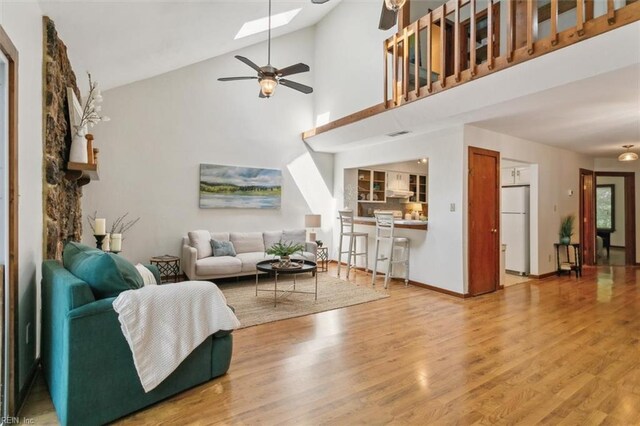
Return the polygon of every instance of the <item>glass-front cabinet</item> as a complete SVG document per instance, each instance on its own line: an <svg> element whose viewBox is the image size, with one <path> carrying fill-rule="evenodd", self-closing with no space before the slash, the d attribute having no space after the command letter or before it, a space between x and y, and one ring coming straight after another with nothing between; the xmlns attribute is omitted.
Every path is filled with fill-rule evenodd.
<svg viewBox="0 0 640 426"><path fill-rule="evenodd" d="M358 180L357 184L358 198L358 202L367 202L371 203L375 202L384 203L386 200L385 192L386 186L386 171L381 171L366 169L358 169Z"/></svg>
<svg viewBox="0 0 640 426"><path fill-rule="evenodd" d="M418 175L418 193L417 191L418 198L418 202L422 203L426 203L427 201L427 176L422 175Z"/></svg>
<svg viewBox="0 0 640 426"><path fill-rule="evenodd" d="M415 194L409 198L409 202L414 202L427 203L427 175L419 175L411 174L409 177L409 190Z"/></svg>

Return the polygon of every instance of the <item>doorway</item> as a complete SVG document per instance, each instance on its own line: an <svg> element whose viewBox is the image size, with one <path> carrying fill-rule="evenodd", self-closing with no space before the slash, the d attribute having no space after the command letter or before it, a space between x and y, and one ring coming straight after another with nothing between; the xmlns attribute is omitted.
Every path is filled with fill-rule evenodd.
<svg viewBox="0 0 640 426"><path fill-rule="evenodd" d="M595 223L592 229L596 236L596 264L601 265L610 265L615 266L634 265L636 256L635 219L635 172L595 172Z"/></svg>
<svg viewBox="0 0 640 426"><path fill-rule="evenodd" d="M18 340L17 320L18 316L17 298L18 292L18 123L18 51L2 27L0 25L0 198L0 272L0 292L1 314L2 346L0 367L1 371L0 378L2 386L0 391L2 417L14 416L17 408L18 370L17 344Z"/></svg>
<svg viewBox="0 0 640 426"><path fill-rule="evenodd" d="M499 281L500 243L499 245L500 225L499 207L500 203L500 152L473 147L469 147L468 202L468 227L469 237L468 258L469 294L473 296L493 292L498 288Z"/></svg>

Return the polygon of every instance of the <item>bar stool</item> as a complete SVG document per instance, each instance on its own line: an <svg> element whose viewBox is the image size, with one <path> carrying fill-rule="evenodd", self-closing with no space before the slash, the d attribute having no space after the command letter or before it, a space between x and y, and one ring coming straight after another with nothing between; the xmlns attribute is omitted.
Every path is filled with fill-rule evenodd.
<svg viewBox="0 0 640 426"><path fill-rule="evenodd" d="M340 223L340 231L338 255L338 276L340 276L340 272L342 257L343 254L348 254L347 263L347 279L349 275L352 263L352 257L355 266L357 256L365 256L365 270L368 270L368 233L364 232L354 232L354 213L350 210L345 210L343 211L339 211ZM357 246L356 242L359 237L364 238L364 252L358 253L356 251ZM343 241L344 237L349 237L349 247L347 251L343 251Z"/></svg>
<svg viewBox="0 0 640 426"><path fill-rule="evenodd" d="M394 219L393 214L387 213L376 213L376 234L374 266L372 276L372 285L375 285L375 280L378 261L388 261L384 284L385 290L388 286L388 282L389 278L397 278L391 276L392 270L392 265L400 263L404 264L405 272L404 280L406 285L408 285L409 275L410 243L410 239L403 237L394 237ZM379 257L380 245L381 240L388 242L389 248L387 254ZM394 248L399 248L402 250L403 258L397 260L394 256Z"/></svg>

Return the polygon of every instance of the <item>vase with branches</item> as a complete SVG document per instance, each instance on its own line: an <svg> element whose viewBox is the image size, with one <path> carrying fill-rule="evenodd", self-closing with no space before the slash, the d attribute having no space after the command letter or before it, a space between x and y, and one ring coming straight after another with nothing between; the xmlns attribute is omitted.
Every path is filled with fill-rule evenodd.
<svg viewBox="0 0 640 426"><path fill-rule="evenodd" d="M109 234L111 235L115 234L119 234L123 235L123 241L124 239L124 234L136 224L140 219L140 217L130 220L128 218L129 212L125 213L125 214L118 217L113 221ZM95 233L95 220L97 216L97 210L92 215L88 215L87 219L90 227L93 233Z"/></svg>
<svg viewBox="0 0 640 426"><path fill-rule="evenodd" d="M106 122L110 121L110 117L101 114L101 106L98 104L102 103L103 99L97 82L93 81L90 73L88 71L89 91L83 107L82 108L82 115L79 124L75 126L76 134L84 137L88 130L88 127L93 128L98 122Z"/></svg>
<svg viewBox="0 0 640 426"><path fill-rule="evenodd" d="M88 162L87 142L85 137L88 133L88 128L91 128L100 122L107 122L111 119L107 116L101 114L101 104L103 99L97 82L93 81L90 73L87 73L89 82L89 91L84 103L81 107L82 111L80 117L80 121L74 125L72 142L69 159L73 162L86 163Z"/></svg>

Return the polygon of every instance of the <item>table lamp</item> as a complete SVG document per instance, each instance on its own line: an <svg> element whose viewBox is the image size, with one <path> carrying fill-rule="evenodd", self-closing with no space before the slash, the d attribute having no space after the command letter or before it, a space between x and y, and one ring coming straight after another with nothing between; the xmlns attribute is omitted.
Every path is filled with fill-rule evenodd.
<svg viewBox="0 0 640 426"><path fill-rule="evenodd" d="M422 204L418 203L415 203L413 206L413 210L412 219L417 220L418 220L423 210L422 208Z"/></svg>
<svg viewBox="0 0 640 426"><path fill-rule="evenodd" d="M321 227L321 215L317 214L306 214L305 217L305 228L310 228L313 230L309 234L309 240L312 242L316 241L316 235L315 228Z"/></svg>

